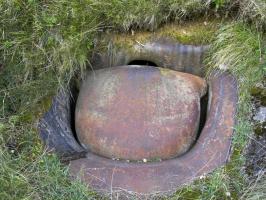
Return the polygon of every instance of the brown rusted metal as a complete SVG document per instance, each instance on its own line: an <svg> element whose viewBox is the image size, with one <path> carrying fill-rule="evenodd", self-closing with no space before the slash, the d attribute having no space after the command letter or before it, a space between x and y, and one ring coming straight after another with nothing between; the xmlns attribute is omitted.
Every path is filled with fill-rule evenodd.
<svg viewBox="0 0 266 200"><path fill-rule="evenodd" d="M70 171L73 177L79 177L91 187L104 194L115 194L120 193L146 195L151 195L157 193L161 194L174 192L181 185L187 183L200 176L209 172L222 165L228 160L230 153L231 139L233 132L233 127L235 123L235 119L237 98L237 87L236 80L230 75L225 72L212 76L209 85L209 103L206 123L195 145L186 153L180 157L160 162L146 163L129 163L122 161L115 161L92 154L88 153L86 158L71 161L70 166Z"/></svg>
<svg viewBox="0 0 266 200"><path fill-rule="evenodd" d="M132 160L153 159L169 159L180 155L187 151L195 140L198 128L200 115L200 97L206 93L206 84L204 79L196 76L167 69L151 67L152 66L123 66L119 67L99 70L89 74L84 82L80 91L76 107L76 117L75 115L76 132L80 142L91 151L97 154L110 158L116 158Z"/></svg>
<svg viewBox="0 0 266 200"><path fill-rule="evenodd" d="M93 61L93 65L94 69L113 67L119 66L126 65L135 60L149 61L154 63L158 66L165 68L172 69L178 71L189 73L200 76L204 76L205 68L203 62L206 50L210 47L206 45L201 46L180 44L168 38L154 38L142 44L137 43L128 49L127 44L121 48L114 46L112 53L108 52L94 53Z"/></svg>

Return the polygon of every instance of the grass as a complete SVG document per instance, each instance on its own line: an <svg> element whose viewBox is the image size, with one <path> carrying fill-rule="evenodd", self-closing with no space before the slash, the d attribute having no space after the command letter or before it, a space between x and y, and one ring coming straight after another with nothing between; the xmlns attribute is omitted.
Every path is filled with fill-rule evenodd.
<svg viewBox="0 0 266 200"><path fill-rule="evenodd" d="M261 29L264 29L265 31L266 23L266 1L264 0L237 0L237 2L239 5L240 9L239 16L246 21L250 21L251 22Z"/></svg>
<svg viewBox="0 0 266 200"><path fill-rule="evenodd" d="M51 97L58 88L68 84L71 79L82 76L86 67L89 67L90 55L96 47L98 36L111 32L131 32L139 29L143 31L153 31L169 21L179 23L202 16L219 15L224 17L230 11L239 20L222 26L214 38L207 62L211 69L220 68L229 70L236 76L240 84L239 89L240 95L238 117L238 123L234 140L234 152L230 163L225 167L218 169L213 173L178 191L170 199L232 199L245 198L254 199L256 195L265 196L263 179L250 186L246 185L246 177L242 170L244 160L243 151L252 130L252 125L249 118L251 112L250 99L250 89L262 80L265 75L265 5L265 0L242 1L238 0L214 0L210 1L192 0L135 0L129 1L113 0L109 1L101 0L70 1L64 0L52 1L36 0L1 0L0 5L0 131L0 199L100 199L97 195L88 189L78 181L70 181L67 168L63 166L55 155L49 153L42 147L36 129L38 118L49 108ZM186 34L176 33L170 29L168 33L180 40L194 43L198 35L192 36L187 40ZM193 33L193 26L186 28ZM204 42L208 43L211 41L200 38ZM245 194L245 190L251 191Z"/></svg>
<svg viewBox="0 0 266 200"><path fill-rule="evenodd" d="M245 145L247 140L247 136L245 133L250 133L252 129L249 120L252 107L251 104L251 91L258 83L262 83L263 79L264 79L266 66L265 36L256 30L256 28L249 27L243 23L235 22L231 24L223 27L218 34L216 39L213 43L210 52L208 65L210 66L209 70L217 68L223 70L228 70L237 77L239 88L238 125L235 127L237 134L235 134L234 142L236 146L243 148Z"/></svg>
<svg viewBox="0 0 266 200"><path fill-rule="evenodd" d="M167 37L175 42L178 42L183 44L204 45L208 45L214 39L216 31L224 24L229 23L229 19L223 19L215 18L213 19L201 18L199 19L191 20L184 23L169 23L162 26L156 30L156 35L154 32L144 31L136 31L128 33L119 33L114 34L114 33L107 34L102 40L106 43L113 41L115 47L122 48L129 48L134 51L135 50L131 48L138 42L145 45L145 42L152 40L156 38L163 38Z"/></svg>
<svg viewBox="0 0 266 200"><path fill-rule="evenodd" d="M250 137L251 137L253 132L252 130L253 126L251 120L252 107L251 98L251 90L256 87L256 85L263 82L266 73L266 53L265 46L266 42L264 34L258 31L255 27L251 27L241 22L235 22L221 28L218 32L216 37L211 46L210 53L206 61L206 62L209 67L209 72L216 69L225 70L229 70L238 80L239 93L238 110L237 116L238 122L235 128L235 132L233 140L233 154L229 163L224 169L226 173L231 178L228 180L221 180L220 185L227 183L229 187L234 189L232 191L237 193L235 199L239 198L243 188L250 189L245 183L247 178L242 169L245 161L244 152ZM261 190L260 193L265 196L265 191ZM255 197L253 192L251 196ZM256 199L264 199L260 197ZM261 187L257 185L256 187Z"/></svg>
<svg viewBox="0 0 266 200"><path fill-rule="evenodd" d="M0 167L0 199L6 200L25 199L91 199L97 198L96 194L90 191L83 185L77 181L72 182L69 178L67 169L61 164L59 160L54 154L50 154L43 149L33 124L29 124L21 123L18 117L13 116L5 123L0 125L1 136L0 140L1 144L0 159L1 164Z"/></svg>
<svg viewBox="0 0 266 200"><path fill-rule="evenodd" d="M266 199L266 194L265 190L266 184L266 180L265 176L259 176L250 186L241 197L241 199L250 200Z"/></svg>

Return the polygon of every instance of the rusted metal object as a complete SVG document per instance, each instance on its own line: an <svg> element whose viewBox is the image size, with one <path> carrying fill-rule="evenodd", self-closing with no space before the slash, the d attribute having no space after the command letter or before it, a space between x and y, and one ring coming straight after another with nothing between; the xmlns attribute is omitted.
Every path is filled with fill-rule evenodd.
<svg viewBox="0 0 266 200"><path fill-rule="evenodd" d="M207 114L207 120L202 131L199 134L197 140L187 152L181 156L159 162L150 162L146 163L119 161L99 156L89 151L86 153L86 158L74 160L70 162L70 171L74 179L78 177L90 187L105 195L110 194L120 198L123 193L126 197L132 194L140 195L142 200L145 196L161 195L168 194L173 192L179 187L190 182L196 178L212 171L216 168L226 163L230 156L231 138L233 134L233 129L235 118L237 98L237 85L236 80L229 74L221 72L211 78L209 84L209 98ZM146 43L134 45L130 50L113 47L119 51L112 51L98 54L94 53L93 64L94 69L113 67L121 65L126 65L133 61L138 60L148 61L154 63L158 66L196 75L203 77L205 68L202 62L205 52L209 46L202 46L184 45L165 39L159 40L153 40ZM74 100L69 92L63 95L59 94L54 101L52 107L46 115L40 120L39 128L42 138L50 149L54 149L58 153L62 155L74 155L72 158L83 156L85 151L76 140L74 132L73 118L71 109L74 109Z"/></svg>
<svg viewBox="0 0 266 200"><path fill-rule="evenodd" d="M206 123L195 145L186 153L180 157L160 162L144 163L128 163L124 161L115 161L92 154L88 153L86 158L71 161L70 166L70 171L73 177L79 177L83 181L93 188L104 194L117 194L123 193L127 195L131 194L135 194L143 196L157 194L172 193L183 184L187 183L202 175L210 172L216 168L224 164L229 159L230 153L231 139L233 132L233 127L235 123L235 119L237 98L237 87L236 80L230 74L224 73L219 73L212 76L209 83L209 102Z"/></svg>
<svg viewBox="0 0 266 200"><path fill-rule="evenodd" d="M115 43L112 49L113 52L94 53L93 60L92 64L94 69L113 67L127 65L131 62L137 60L150 61L163 68L173 69L174 70L193 74L199 76L204 76L205 68L203 62L206 50L210 47L206 45L201 46L180 44L168 38L156 38L141 44L137 42L132 47L128 49L126 43L123 48L116 47Z"/></svg>
<svg viewBox="0 0 266 200"><path fill-rule="evenodd" d="M136 43L133 51L124 49L120 49L116 52L112 53L104 52L106 53L98 53L94 52L93 61L92 61L94 69L113 67L121 65L125 65L135 60L142 60L154 62L158 66L159 66L193 74L202 76L204 73L204 66L202 62L205 52L209 48L206 46L182 45L168 39L156 39L143 44L143 45ZM49 150L53 150L60 155L72 155L74 154L83 155L84 150L76 141L75 136L75 131L73 123L72 109L75 109L75 104L76 96L70 93L72 90L65 93L59 92L54 99L51 109L41 118L38 126L41 137ZM115 46L114 49L118 49Z"/></svg>
<svg viewBox="0 0 266 200"><path fill-rule="evenodd" d="M131 160L154 159L167 159L176 157L186 152L194 142L197 134L200 116L200 99L206 92L206 84L204 79L196 76L167 69L135 65L137 66L124 66L94 71L88 75L81 88L76 106L75 123L76 132L80 142L85 147L90 151L105 157Z"/></svg>
<svg viewBox="0 0 266 200"><path fill-rule="evenodd" d="M53 99L52 106L49 110L40 120L38 124L39 133L41 138L45 144L47 149L50 151L54 151L58 153L64 160L68 159L84 157L85 153L85 149L81 147L74 137L72 128L73 128L74 115L73 108L76 102L76 94L73 88L71 93L70 89L66 89L60 91Z"/></svg>

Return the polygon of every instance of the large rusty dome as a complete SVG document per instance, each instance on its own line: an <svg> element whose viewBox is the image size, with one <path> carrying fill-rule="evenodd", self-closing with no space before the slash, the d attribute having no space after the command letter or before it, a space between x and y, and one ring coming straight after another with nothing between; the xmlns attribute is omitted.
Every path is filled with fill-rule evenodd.
<svg viewBox="0 0 266 200"><path fill-rule="evenodd" d="M115 158L132 160L153 159L169 159L180 155L187 151L193 143L196 137L199 125L200 111L200 99L206 92L206 85L205 80L194 75L156 67L132 65L113 68L108 68L89 73L83 82L76 105L75 120L76 133L81 144L89 150L99 155L110 158Z"/></svg>

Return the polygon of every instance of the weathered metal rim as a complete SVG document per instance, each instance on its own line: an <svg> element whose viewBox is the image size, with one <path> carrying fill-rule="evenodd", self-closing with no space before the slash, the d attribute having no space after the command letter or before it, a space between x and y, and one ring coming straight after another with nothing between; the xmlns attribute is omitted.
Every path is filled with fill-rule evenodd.
<svg viewBox="0 0 266 200"><path fill-rule="evenodd" d="M143 61L147 61L153 63L157 66L183 72L192 74L203 77L206 69L204 65L203 60L205 56L205 52L209 49L208 45L203 45L198 46L192 45L186 45L177 43L169 38L157 38L142 44L137 43L130 48L131 49L117 47L115 43L114 46L113 52L94 52L94 55L92 59L92 65L94 69L99 69L117 66L121 66L130 64L131 62L139 60Z"/></svg>
<svg viewBox="0 0 266 200"><path fill-rule="evenodd" d="M70 171L73 177L77 177L94 189L100 193L105 195L118 193L144 195L163 194L168 194L173 192L182 185L188 183L201 176L212 171L216 168L223 165L228 161L230 154L231 138L233 134L233 128L235 123L235 119L237 99L237 86L236 79L231 75L225 72L217 72L211 76L209 83L209 99L206 123L196 143L191 150L182 156L174 159L153 163L130 163L119 161L115 161L98 156L88 152L86 158L77 159L70 162Z"/></svg>

